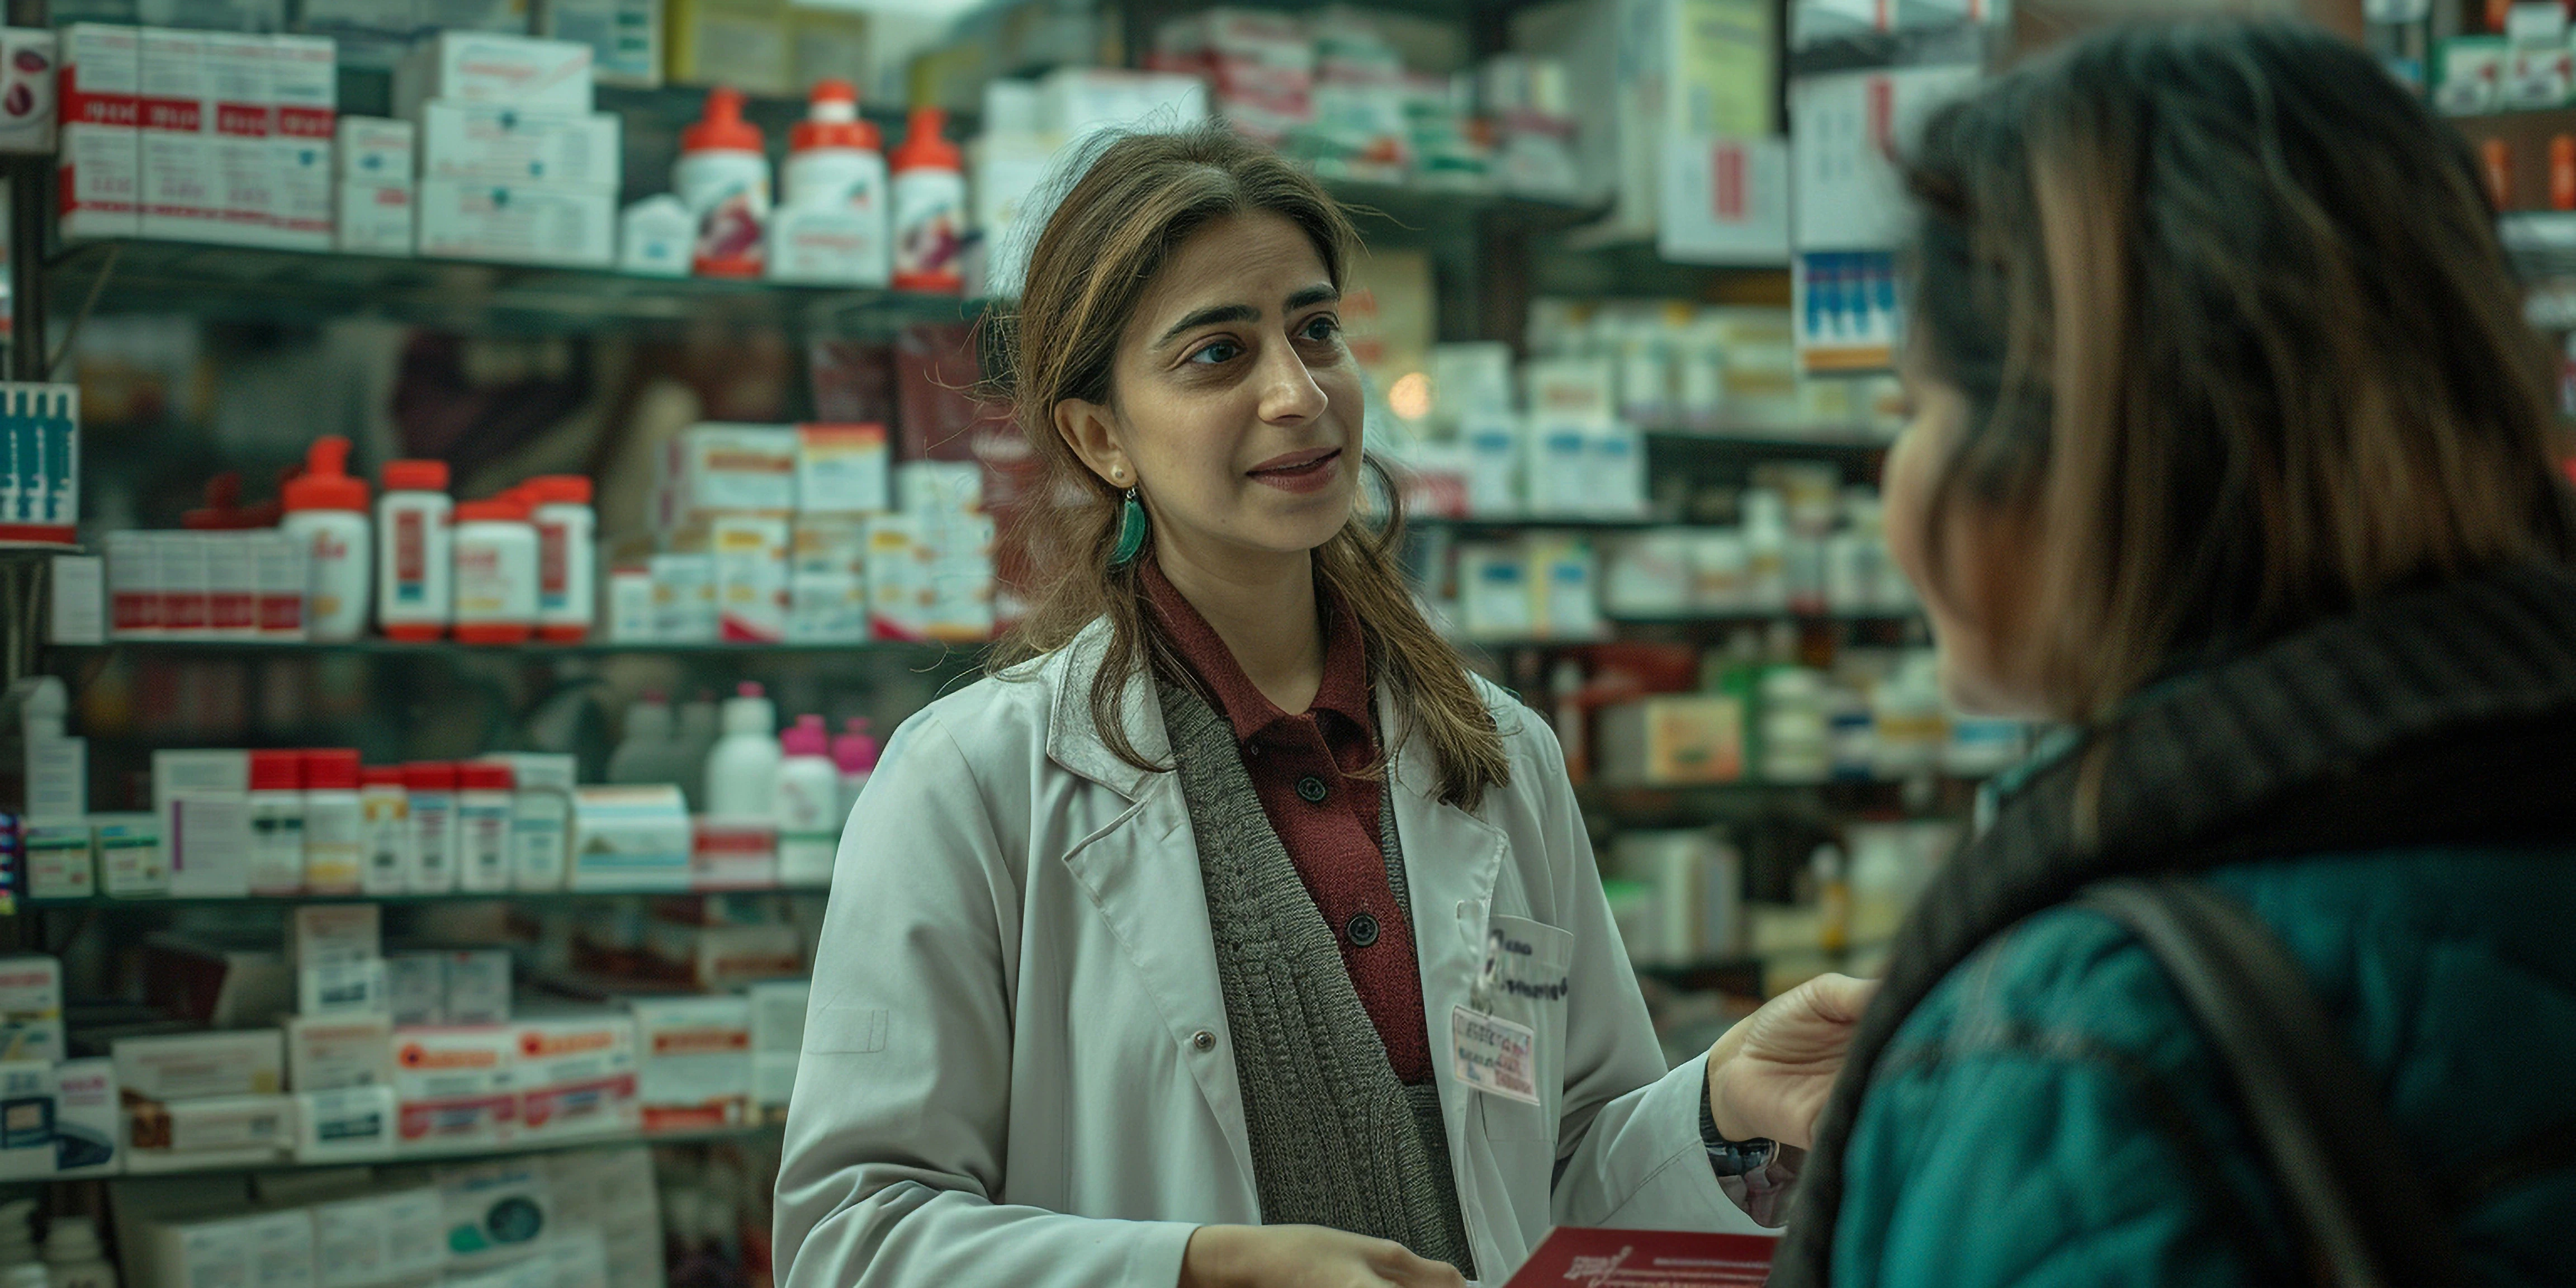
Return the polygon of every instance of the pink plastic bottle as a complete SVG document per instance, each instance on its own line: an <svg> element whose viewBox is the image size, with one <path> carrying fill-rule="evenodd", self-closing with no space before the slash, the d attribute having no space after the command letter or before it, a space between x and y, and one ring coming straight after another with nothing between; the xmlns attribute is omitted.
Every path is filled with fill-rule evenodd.
<svg viewBox="0 0 2576 1288"><path fill-rule="evenodd" d="M829 735L821 715L806 714L780 736L782 758L777 769L775 818L779 837L779 881L788 886L828 884L845 812L840 806L837 766L828 754Z"/></svg>
<svg viewBox="0 0 2576 1288"><path fill-rule="evenodd" d="M870 722L864 717L852 717L845 721L846 732L832 739L832 755L838 770L840 813L845 820L876 765L880 754L879 744L868 733Z"/></svg>

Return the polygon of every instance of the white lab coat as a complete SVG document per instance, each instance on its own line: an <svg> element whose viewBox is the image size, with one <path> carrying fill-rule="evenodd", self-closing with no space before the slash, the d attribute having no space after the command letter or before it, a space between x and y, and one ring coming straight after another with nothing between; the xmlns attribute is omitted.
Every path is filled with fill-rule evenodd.
<svg viewBox="0 0 2576 1288"><path fill-rule="evenodd" d="M1194 839L1176 774L1135 769L1106 748L1088 711L1105 625L1098 624L1066 649L933 702L897 732L846 826L820 943L776 1200L775 1263L781 1288L1168 1287L1195 1226L1262 1219ZM1507 694L1484 686L1508 746L1510 781L1472 814L1436 800L1427 747L1399 737L1390 778L1457 1195L1482 1282L1499 1286L1553 1224L1763 1232L1720 1190L1699 1139L1700 1061L1668 1072L1607 905L1554 735ZM1533 952L1506 960L1505 975L1565 989L1494 990L1494 1010L1536 1028L1540 1107L1476 1093L1455 1080L1448 1057L1452 1008L1470 1001L1492 927ZM1139 751L1159 762L1169 746L1150 682L1137 677L1125 691L1125 723ZM1380 729L1400 733L1380 692Z"/></svg>

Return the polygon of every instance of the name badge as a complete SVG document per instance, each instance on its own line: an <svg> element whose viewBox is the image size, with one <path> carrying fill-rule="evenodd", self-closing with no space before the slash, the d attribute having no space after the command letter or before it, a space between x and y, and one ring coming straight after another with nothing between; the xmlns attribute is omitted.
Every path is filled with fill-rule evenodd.
<svg viewBox="0 0 2576 1288"><path fill-rule="evenodd" d="M1535 1106L1540 1104L1533 1063L1535 1030L1463 1004L1453 1008L1452 1029L1455 1077L1473 1089Z"/></svg>

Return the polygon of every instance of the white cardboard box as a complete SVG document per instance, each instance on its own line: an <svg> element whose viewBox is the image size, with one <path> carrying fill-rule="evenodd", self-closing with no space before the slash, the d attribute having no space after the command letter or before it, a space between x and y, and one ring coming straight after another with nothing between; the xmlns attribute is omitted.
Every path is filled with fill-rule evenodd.
<svg viewBox="0 0 2576 1288"><path fill-rule="evenodd" d="M57 1150L57 1178L110 1176L122 1170L122 1106L113 1061L104 1057L65 1061L54 1067L58 1086L55 1126Z"/></svg>
<svg viewBox="0 0 2576 1288"><path fill-rule="evenodd" d="M141 236L188 240L215 240L221 237L223 195L210 118L212 94L205 32L144 27L140 39Z"/></svg>
<svg viewBox="0 0 2576 1288"><path fill-rule="evenodd" d="M149 1100L171 1101L275 1094L281 1090L284 1068L282 1035L275 1028L115 1038L111 1048L118 1084L127 1096Z"/></svg>
<svg viewBox="0 0 2576 1288"><path fill-rule="evenodd" d="M663 5L660 0L546 0L539 11L539 36L583 43L592 47L593 78L598 84L654 89L662 84Z"/></svg>
<svg viewBox="0 0 2576 1288"><path fill-rule="evenodd" d="M293 910L289 928L289 960L302 967L370 960L381 956L381 906L367 902L300 905Z"/></svg>
<svg viewBox="0 0 2576 1288"><path fill-rule="evenodd" d="M56 1066L40 1060L0 1061L0 1129L0 1176L0 1180L24 1180L51 1177L57 1164L57 1141L49 1126L56 1120Z"/></svg>
<svg viewBox="0 0 2576 1288"><path fill-rule="evenodd" d="M407 186L413 181L417 129L411 121L387 118L347 116L336 119L334 177L344 183L392 183Z"/></svg>
<svg viewBox="0 0 2576 1288"><path fill-rule="evenodd" d="M417 250L421 256L569 266L608 267L615 258L616 194L612 191L428 179L418 186Z"/></svg>
<svg viewBox="0 0 2576 1288"><path fill-rule="evenodd" d="M164 864L171 874L169 893L183 897L237 897L248 893L246 855L249 842L247 812L248 752L233 750L155 751L153 761L154 806L159 818ZM230 828L213 811L183 821L180 809L182 797L200 801L239 800L241 818ZM182 828L184 821L199 824L194 832Z"/></svg>
<svg viewBox="0 0 2576 1288"><path fill-rule="evenodd" d="M636 1021L639 1050L639 1094L646 1131L720 1127L742 1123L752 1088L749 1002L739 994L721 996L633 998L627 1004Z"/></svg>
<svg viewBox="0 0 2576 1288"><path fill-rule="evenodd" d="M415 189L408 183L342 183L335 186L335 247L343 252L409 256L414 252Z"/></svg>
<svg viewBox="0 0 2576 1288"><path fill-rule="evenodd" d="M423 103L434 100L505 104L565 112L587 113L593 110L592 48L585 43L448 30L418 44L396 72L394 98L396 114L417 121Z"/></svg>
<svg viewBox="0 0 2576 1288"><path fill-rule="evenodd" d="M352 1087L391 1084L395 1073L391 1022L384 1016L298 1016L285 1022L289 1085L297 1093L341 1090Z"/></svg>
<svg viewBox="0 0 2576 1288"><path fill-rule="evenodd" d="M140 36L138 28L78 22L64 29L62 42L60 159L58 165L62 235L67 239L130 237L139 233L141 193L139 138Z"/></svg>
<svg viewBox="0 0 2576 1288"><path fill-rule="evenodd" d="M620 118L611 113L557 112L506 104L434 100L424 104L420 136L421 178L509 184L546 184L615 191L622 181Z"/></svg>
<svg viewBox="0 0 2576 1288"><path fill-rule="evenodd" d="M395 1151L399 1110L395 1091L382 1084L296 1094L294 1155L300 1162L361 1161L391 1157Z"/></svg>
<svg viewBox="0 0 2576 1288"><path fill-rule="evenodd" d="M295 249L326 250L334 245L335 183L333 156L337 116L337 49L329 37L269 36L271 100L274 108L270 144L273 170L271 243Z"/></svg>
<svg viewBox="0 0 2576 1288"><path fill-rule="evenodd" d="M215 189L213 219L197 236L230 243L272 244L277 227L276 155L272 147L274 116L270 40L266 36L208 31L200 36L207 107L200 124ZM147 34L147 47L157 38Z"/></svg>

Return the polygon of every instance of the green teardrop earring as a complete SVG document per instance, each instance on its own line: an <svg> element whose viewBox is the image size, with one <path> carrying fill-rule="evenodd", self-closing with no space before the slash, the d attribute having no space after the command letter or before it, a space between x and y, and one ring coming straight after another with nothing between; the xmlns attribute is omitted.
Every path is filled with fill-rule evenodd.
<svg viewBox="0 0 2576 1288"><path fill-rule="evenodd" d="M1110 568L1123 567L1135 559L1144 545L1148 530L1148 518L1134 487L1126 489L1121 512L1118 533L1109 561Z"/></svg>

